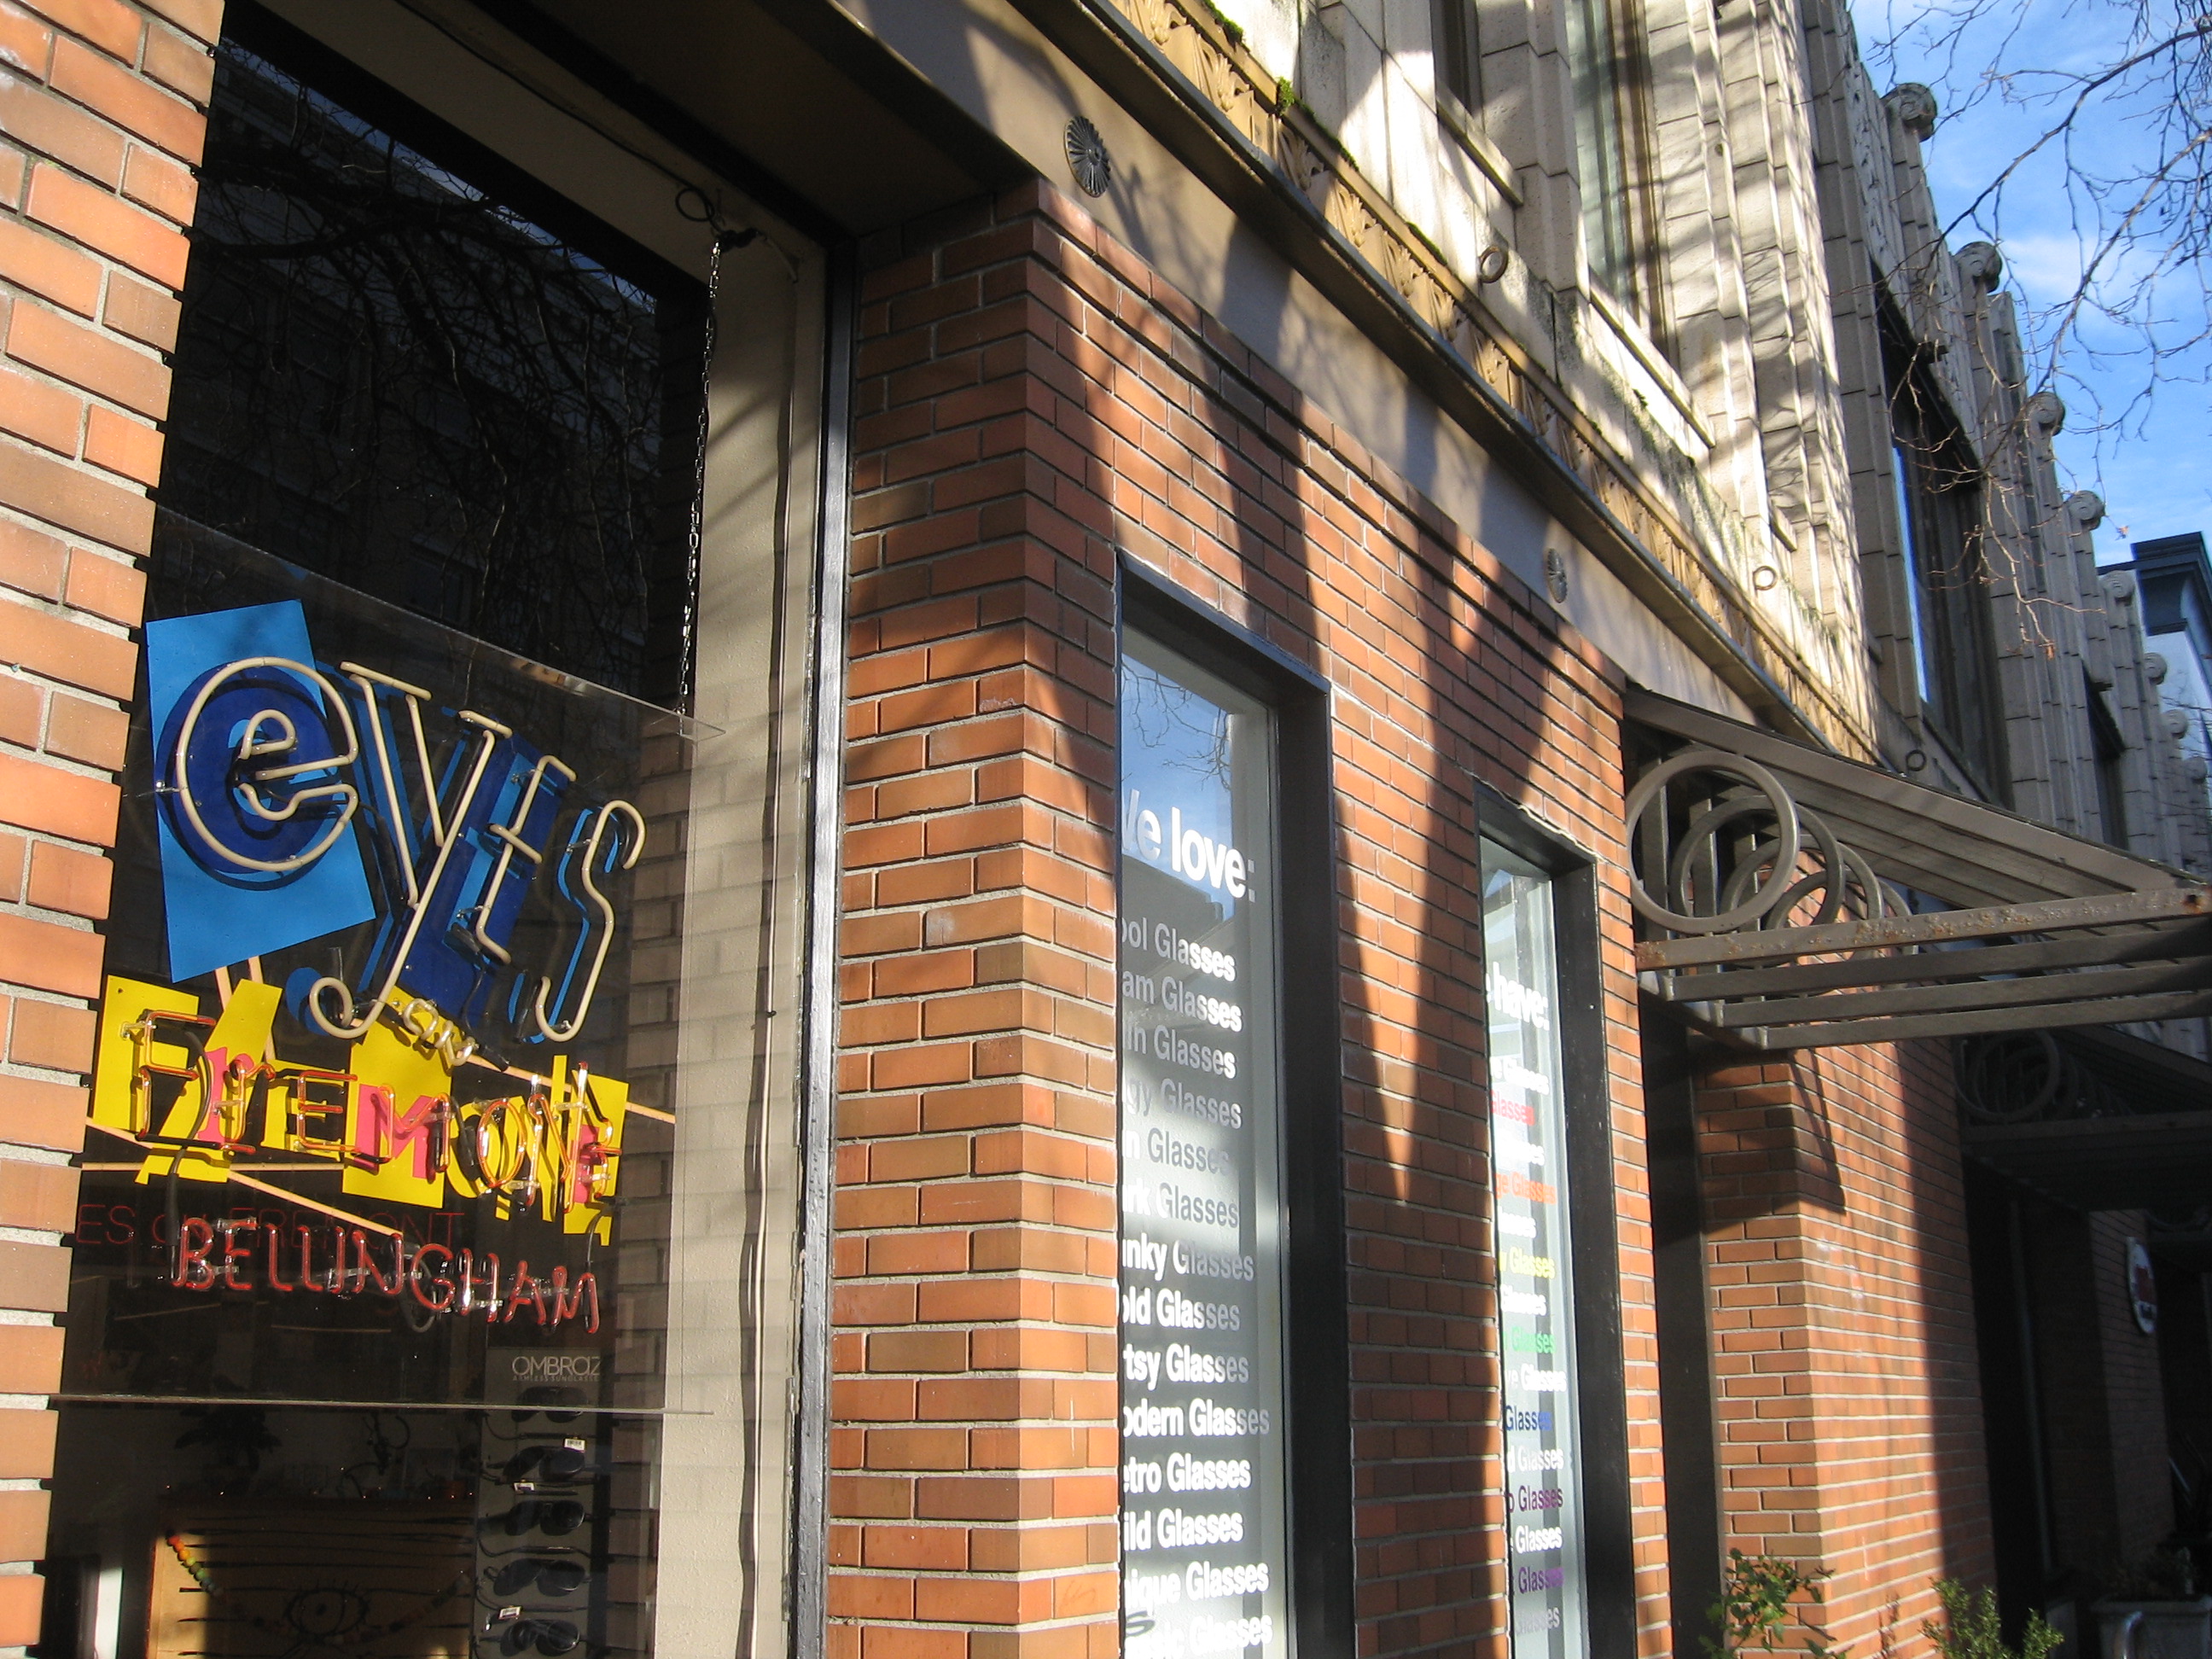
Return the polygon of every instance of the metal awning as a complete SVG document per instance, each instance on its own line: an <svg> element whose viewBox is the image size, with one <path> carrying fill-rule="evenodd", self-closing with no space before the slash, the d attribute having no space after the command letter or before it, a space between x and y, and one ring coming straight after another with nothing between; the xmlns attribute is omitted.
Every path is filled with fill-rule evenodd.
<svg viewBox="0 0 2212 1659"><path fill-rule="evenodd" d="M1644 769L1628 801L1635 865L1631 894L1645 933L1636 953L1645 989L1680 1007L1697 1025L1747 1046L1771 1049L2170 1019L2212 1014L2212 888L2186 873L1632 687L1626 714L1671 750Z"/></svg>
<svg viewBox="0 0 2212 1659"><path fill-rule="evenodd" d="M2212 1188L2212 1112L2202 1110L2146 1115L2040 1121L2004 1126L1968 1126L1961 1131L1961 1149L1968 1157L1991 1166L2045 1197L2075 1210L2191 1210L2203 1206Z"/></svg>
<svg viewBox="0 0 2212 1659"><path fill-rule="evenodd" d="M2151 1209L2179 1213L2200 1246L2212 1188L2212 1064L2108 1027L1984 1035L1962 1042L1957 1052L1957 1088L1961 1115L1961 1148L1966 1156L2057 1202L2078 1210Z"/></svg>

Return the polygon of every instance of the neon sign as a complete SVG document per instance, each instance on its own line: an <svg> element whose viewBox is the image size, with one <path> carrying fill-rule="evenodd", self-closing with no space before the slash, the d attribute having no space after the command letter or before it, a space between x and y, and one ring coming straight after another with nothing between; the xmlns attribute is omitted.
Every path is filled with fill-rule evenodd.
<svg viewBox="0 0 2212 1659"><path fill-rule="evenodd" d="M480 1200L501 1222L526 1219L609 1243L630 1101L628 1086L563 1051L585 1034L621 922L610 889L645 851L647 821L629 800L590 798L578 769L501 720L469 707L443 708L432 690L356 661L317 662L301 604L289 600L149 623L147 645L153 788L170 981L215 978L216 996L121 975L106 982L91 1123L141 1149L137 1177L258 1187L318 1212L331 1231L275 1226L241 1246L259 1222L181 1218L165 1243L178 1288L382 1293L434 1314L537 1312L538 1324L599 1323L596 1280L557 1265L534 1277L520 1261L502 1281L498 1255L406 1239L400 1230L265 1182L257 1165L338 1175L337 1197L425 1208ZM323 958L265 983L263 957L310 944ZM526 960L517 934L528 903L543 918L541 960Z"/></svg>
<svg viewBox="0 0 2212 1659"><path fill-rule="evenodd" d="M647 840L644 817L627 800L584 803L563 820L578 771L495 719L466 707L452 711L456 741L437 765L428 733L438 714L431 691L351 660L338 663L335 678L312 662L301 607L287 602L149 623L148 651L171 979L183 980L373 919L385 922L356 985L337 973L297 973L287 996L302 1023L327 1036L359 1041L387 1008L421 1029L433 1009L461 1032L507 1013L525 1042L569 1042L583 1028L617 921L601 882L636 863ZM520 1008L494 1010L490 994L514 963L511 941L526 896L550 860L556 890L577 923L568 960L549 967ZM372 898L364 866L388 896L381 908ZM475 1046L465 1038L447 1058L459 1065Z"/></svg>

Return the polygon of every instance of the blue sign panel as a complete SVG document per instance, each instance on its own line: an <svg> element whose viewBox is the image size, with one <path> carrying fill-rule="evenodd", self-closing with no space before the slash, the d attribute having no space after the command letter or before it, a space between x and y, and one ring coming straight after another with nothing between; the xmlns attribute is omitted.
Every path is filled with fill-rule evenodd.
<svg viewBox="0 0 2212 1659"><path fill-rule="evenodd" d="M349 779L360 750L351 716L337 689L314 666L303 609L295 600L149 623L146 652L170 978L180 981L372 920L375 914L357 840L358 791Z"/></svg>

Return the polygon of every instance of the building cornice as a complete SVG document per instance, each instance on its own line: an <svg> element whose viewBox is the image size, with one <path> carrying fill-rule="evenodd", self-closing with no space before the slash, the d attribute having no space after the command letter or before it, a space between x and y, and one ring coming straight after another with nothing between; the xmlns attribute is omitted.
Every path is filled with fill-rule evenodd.
<svg viewBox="0 0 2212 1659"><path fill-rule="evenodd" d="M1335 140L1293 101L1201 0L1013 0L1025 16L1119 101L1492 453L1512 464L1546 507L1740 697L1780 728L1857 757L1875 752L1866 716L1838 673L1818 673L1773 621L1753 606L1728 572L1550 374L1498 325L1478 294L1387 201Z"/></svg>

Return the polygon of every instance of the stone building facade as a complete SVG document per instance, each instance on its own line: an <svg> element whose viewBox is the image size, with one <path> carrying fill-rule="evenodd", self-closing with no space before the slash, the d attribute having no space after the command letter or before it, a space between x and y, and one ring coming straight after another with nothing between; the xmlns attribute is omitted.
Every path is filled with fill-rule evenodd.
<svg viewBox="0 0 2212 1659"><path fill-rule="evenodd" d="M1756 899L1777 928L2102 897L2185 917L2212 847L2121 581L2095 570L2094 498L2061 494L1995 249L1944 247L1920 162L1933 100L1869 83L1840 8L1765 4L814 0L0 0L0 1220L9 1274L0 1332L0 1650L137 1659L231 1641L451 1652L1016 1656L1694 1653L1729 1548L1833 1569L1823 1626L1861 1650L1918 1652L1939 1576L2040 1605L2145 1530L2146 1402L2196 1358L2142 1330L2116 1287L2148 1206L2052 1186L1975 1127L2017 1116L2002 1034L1775 1042L1669 1006L1652 950ZM1777 751L2004 873L1949 890L1901 852L1850 866L1788 805L1692 869L1641 781L1716 742L1735 790ZM2100 1047L2036 1049L2072 1091L2186 1088L2209 1011L2189 946ZM2028 1281L2100 1350L2037 1358L2005 1298ZM2059 1547L2018 1530L2094 1488L2110 1525ZM2169 1239L2156 1270L2178 1300L2194 1244ZM2006 1469L2056 1437L2022 1506Z"/></svg>

